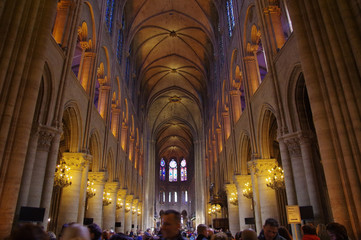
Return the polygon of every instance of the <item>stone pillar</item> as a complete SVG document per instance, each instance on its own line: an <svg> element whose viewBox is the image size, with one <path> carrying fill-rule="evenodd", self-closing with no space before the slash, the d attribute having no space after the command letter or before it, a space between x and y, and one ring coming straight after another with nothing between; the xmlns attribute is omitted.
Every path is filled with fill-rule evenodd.
<svg viewBox="0 0 361 240"><path fill-rule="evenodd" d="M120 222L121 224L121 226L120 227L116 227L115 231L118 232L123 232L124 234L125 216L125 205L126 189L120 189L117 194L118 202L121 204L119 205L121 206L117 207L116 214L116 222Z"/></svg>
<svg viewBox="0 0 361 240"><path fill-rule="evenodd" d="M105 188L104 192L109 193L110 193L111 202L108 206L104 206L103 209L103 227L102 225L103 230L108 230L115 229L116 211L117 196L117 192L119 187L119 183L117 182L108 182L105 184Z"/></svg>
<svg viewBox="0 0 361 240"><path fill-rule="evenodd" d="M133 233L136 233L137 229L137 209L139 200L138 199L134 199L132 205L132 212L131 210L132 214L132 220L131 227L132 225L131 231L132 229Z"/></svg>
<svg viewBox="0 0 361 240"><path fill-rule="evenodd" d="M223 143L222 134L222 130L220 127L216 129L217 137L218 149L218 153L222 152L223 148Z"/></svg>
<svg viewBox="0 0 361 240"><path fill-rule="evenodd" d="M242 113L241 97L241 93L239 89L238 87L238 89L234 89L229 92L231 97L232 104L233 118L234 124L236 124L240 117ZM239 86L240 88L240 83Z"/></svg>
<svg viewBox="0 0 361 240"><path fill-rule="evenodd" d="M264 8L264 13L268 31L269 39L270 42L272 47L272 51L275 53L277 49L281 49L284 44L286 40L283 31L281 20L281 10L278 6L274 5L269 5L268 7Z"/></svg>
<svg viewBox="0 0 361 240"><path fill-rule="evenodd" d="M84 220L86 209L84 208L88 207L86 205L87 199L87 190L88 176L89 166L92 160L92 156L91 155L87 155L88 161L89 159L89 164L86 165L83 170L82 177L81 188L79 202L78 220L77 222L82 224Z"/></svg>
<svg viewBox="0 0 361 240"><path fill-rule="evenodd" d="M109 96L111 87L108 84L100 81L102 80L98 79L100 84L99 93L99 99L98 106L98 110L103 119L106 119L108 110L109 103Z"/></svg>
<svg viewBox="0 0 361 240"><path fill-rule="evenodd" d="M38 139L37 152L35 158L34 166L32 175L30 188L28 200L28 206L33 207L40 207L45 174L46 173L46 169L51 142L54 136L54 131L49 131L44 127L39 127L39 135ZM55 166L54 169L55 172Z"/></svg>
<svg viewBox="0 0 361 240"><path fill-rule="evenodd" d="M252 180L251 175L234 175L234 180L236 184L238 195L239 216L240 230L244 230L250 227L245 223L245 218L249 218L254 217L253 211L253 207L252 198L250 199L243 196L243 191L245 187L245 184L248 183L252 184ZM257 229L258 232L261 229Z"/></svg>
<svg viewBox="0 0 361 240"><path fill-rule="evenodd" d="M238 199L236 203L231 202L231 200L229 199L234 198L232 199L238 198L239 200L239 197L237 193L237 189L235 184L225 184L225 188L227 193L228 216L229 222L229 229L231 232L233 236L238 232L240 231L239 212Z"/></svg>
<svg viewBox="0 0 361 240"><path fill-rule="evenodd" d="M79 68L78 78L85 91L86 91L89 96L90 94L90 90L92 75L94 68L94 64L96 56L96 54L95 53L90 51L86 51L87 47L81 47L83 48L83 52L82 56L81 65ZM84 43L82 46L85 45Z"/></svg>
<svg viewBox="0 0 361 240"><path fill-rule="evenodd" d="M111 127L111 131L115 138L118 139L119 134L120 116L120 111L119 107L114 107L113 109L112 107L112 112Z"/></svg>
<svg viewBox="0 0 361 240"><path fill-rule="evenodd" d="M131 231L132 217L132 207L133 195L127 195L126 198L125 213L124 228L124 232L126 233Z"/></svg>
<svg viewBox="0 0 361 240"><path fill-rule="evenodd" d="M266 219L271 217L278 220L278 216L276 196L276 192L271 188L267 187L266 183L266 179L268 176L268 170L274 168L276 165L276 159L256 159L248 162L248 166L251 171L254 202L256 225L257 230L262 229L263 224Z"/></svg>
<svg viewBox="0 0 361 240"><path fill-rule="evenodd" d="M89 171L88 176L89 181L94 182L93 188L95 188L96 192L95 196L89 199L88 200L88 208L86 214L87 218L93 218L93 222L100 226L102 226L103 200L103 196L104 188L107 177L107 173L105 172L90 172Z"/></svg>
<svg viewBox="0 0 361 240"><path fill-rule="evenodd" d="M223 123L225 135L225 136L226 141L229 137L231 133L231 126L229 112L227 111L223 111L222 114L223 119Z"/></svg>
<svg viewBox="0 0 361 240"><path fill-rule="evenodd" d="M246 70L246 78L248 85L248 90L251 97L259 87L260 79L258 67L258 64L255 56L245 56L244 59Z"/></svg>
<svg viewBox="0 0 361 240"><path fill-rule="evenodd" d="M300 136L299 139L304 168L305 170L305 181L306 179L308 193L311 204L313 206L313 210L315 219L315 222L325 222L321 220L325 219L324 218L320 200L320 197L317 178L316 177L315 167L313 163L314 162L313 155L313 150L311 144L311 139L307 136L313 136L307 133Z"/></svg>
<svg viewBox="0 0 361 240"><path fill-rule="evenodd" d="M78 213L80 193L80 189L82 177L82 171L84 167L88 164L87 159L84 153L63 153L63 159L65 163L70 169L69 174L72 178L71 180L72 184L62 189L62 194L60 202L59 211L57 231L58 229L59 231L64 223L75 222L78 220Z"/></svg>
<svg viewBox="0 0 361 240"><path fill-rule="evenodd" d="M57 8L57 12L55 22L53 29L53 36L55 40L57 43L62 45L67 42L67 38L65 37L69 34L68 31L69 29L66 27L70 25L70 16L71 8L74 4L74 2L70 0L60 0L62 1L58 2Z"/></svg>
<svg viewBox="0 0 361 240"><path fill-rule="evenodd" d="M123 151L126 152L128 137L128 127L123 121L121 131L121 146Z"/></svg>
<svg viewBox="0 0 361 240"><path fill-rule="evenodd" d="M131 136L130 135L129 142L129 147L128 152L129 160L132 161L133 161L134 149L134 143L135 139Z"/></svg>

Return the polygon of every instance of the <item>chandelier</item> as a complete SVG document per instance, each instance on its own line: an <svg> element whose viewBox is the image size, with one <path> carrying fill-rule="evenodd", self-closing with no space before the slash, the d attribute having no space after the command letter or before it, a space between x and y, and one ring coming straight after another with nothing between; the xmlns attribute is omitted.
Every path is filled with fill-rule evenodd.
<svg viewBox="0 0 361 240"><path fill-rule="evenodd" d="M103 192L103 206L107 206L111 204L112 202L112 200L110 196L110 193L107 192Z"/></svg>
<svg viewBox="0 0 361 240"><path fill-rule="evenodd" d="M87 184L86 198L90 199L91 198L95 196L96 194L96 189L93 187L94 183L93 181L89 181L88 179Z"/></svg>
<svg viewBox="0 0 361 240"><path fill-rule="evenodd" d="M71 168L67 166L64 161L61 161L56 167L54 178L54 186L61 188L67 187L68 186L72 184L71 180L72 178L69 173L70 169Z"/></svg>
<svg viewBox="0 0 361 240"><path fill-rule="evenodd" d="M208 212L209 215L219 213L221 212L221 206L218 204L213 204L209 207Z"/></svg>
<svg viewBox="0 0 361 240"><path fill-rule="evenodd" d="M121 198L118 198L117 201L116 205L116 209L121 209L123 207L123 203Z"/></svg>
<svg viewBox="0 0 361 240"><path fill-rule="evenodd" d="M238 205L238 198L237 193L232 192L229 200L231 204L236 205Z"/></svg>
<svg viewBox="0 0 361 240"><path fill-rule="evenodd" d="M284 172L282 168L277 166L273 168L268 170L269 174L269 176L270 177L266 178L266 183L267 187L269 187L275 190L285 188L284 177Z"/></svg>
<svg viewBox="0 0 361 240"><path fill-rule="evenodd" d="M141 215L141 210L142 209L138 208L137 213L138 216Z"/></svg>
<svg viewBox="0 0 361 240"><path fill-rule="evenodd" d="M137 212L137 210L135 206L133 206L132 209L132 214L138 213Z"/></svg>
<svg viewBox="0 0 361 240"><path fill-rule="evenodd" d="M129 212L131 209L129 203L126 203L125 210L125 212Z"/></svg>
<svg viewBox="0 0 361 240"><path fill-rule="evenodd" d="M243 191L243 196L247 198L252 199L253 197L253 193L252 186L250 182L246 182L248 183L245 183Z"/></svg>

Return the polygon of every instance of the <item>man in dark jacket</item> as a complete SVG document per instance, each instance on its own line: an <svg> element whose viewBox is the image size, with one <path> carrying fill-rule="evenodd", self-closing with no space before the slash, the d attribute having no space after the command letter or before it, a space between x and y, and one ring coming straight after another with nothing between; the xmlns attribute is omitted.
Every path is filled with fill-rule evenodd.
<svg viewBox="0 0 361 240"><path fill-rule="evenodd" d="M180 228L181 230L181 217L180 213L174 210L167 210L162 216L162 224L161 228L162 238L164 240L185 240L181 235Z"/></svg>
<svg viewBox="0 0 361 240"><path fill-rule="evenodd" d="M278 221L272 218L270 218L266 219L266 220L262 230L260 233L260 235L258 237L259 240L285 240L285 238L284 238L278 234L278 230L279 226Z"/></svg>
<svg viewBox="0 0 361 240"><path fill-rule="evenodd" d="M196 240L208 240L208 231L207 233L208 227L204 224L199 224L197 227L197 236Z"/></svg>

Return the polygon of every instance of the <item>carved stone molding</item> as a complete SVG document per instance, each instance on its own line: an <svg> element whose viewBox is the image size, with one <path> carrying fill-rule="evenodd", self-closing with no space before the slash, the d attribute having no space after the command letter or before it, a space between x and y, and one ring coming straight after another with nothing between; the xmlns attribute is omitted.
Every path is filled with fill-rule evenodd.
<svg viewBox="0 0 361 240"><path fill-rule="evenodd" d="M122 199L126 199L125 198L127 192L127 189L119 189L117 193L117 197Z"/></svg>
<svg viewBox="0 0 361 240"><path fill-rule="evenodd" d="M132 201L134 197L134 195L126 195L126 203L131 203L134 201Z"/></svg>
<svg viewBox="0 0 361 240"><path fill-rule="evenodd" d="M132 205L136 207L139 201L139 199L133 199Z"/></svg>
<svg viewBox="0 0 361 240"><path fill-rule="evenodd" d="M104 184L106 182L108 175L107 177L107 172L89 172L88 175L89 180L94 182L96 184Z"/></svg>
<svg viewBox="0 0 361 240"><path fill-rule="evenodd" d="M117 182L106 182L105 185L105 191L111 193L115 193L117 192L119 187L119 183Z"/></svg>
<svg viewBox="0 0 361 240"><path fill-rule="evenodd" d="M38 133L38 144L37 146L38 150L45 151L49 151L52 141L53 137L55 136L54 132L52 132L45 130L40 130Z"/></svg>
<svg viewBox="0 0 361 240"><path fill-rule="evenodd" d="M233 177L237 187L238 188L242 190L243 189L245 184L248 182L252 182L252 180L251 175L234 175Z"/></svg>
<svg viewBox="0 0 361 240"><path fill-rule="evenodd" d="M276 159L256 159L258 160L253 160L249 162L248 163L248 167L253 174L257 176L263 176L268 174L268 170L273 168L277 166L277 162Z"/></svg>
<svg viewBox="0 0 361 240"><path fill-rule="evenodd" d="M281 9L276 5L271 5L269 6L265 8L264 7L264 12L266 15L269 14L277 14L279 17L281 14Z"/></svg>
<svg viewBox="0 0 361 240"><path fill-rule="evenodd" d="M237 189L235 184L225 184L224 187L226 191L228 197L229 196L232 194L230 193L236 193L237 195Z"/></svg>
<svg viewBox="0 0 361 240"><path fill-rule="evenodd" d="M70 153L64 152L63 155L63 159L68 166L73 169L77 169L80 170L88 165L92 158L92 156L88 154L84 153Z"/></svg>

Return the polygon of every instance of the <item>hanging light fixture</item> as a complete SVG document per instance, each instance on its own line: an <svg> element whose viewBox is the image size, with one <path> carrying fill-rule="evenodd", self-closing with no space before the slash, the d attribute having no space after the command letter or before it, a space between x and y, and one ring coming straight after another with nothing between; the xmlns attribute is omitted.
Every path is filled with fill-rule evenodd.
<svg viewBox="0 0 361 240"><path fill-rule="evenodd" d="M63 188L68 186L72 184L71 180L72 178L69 173L70 169L71 168L67 166L64 161L60 161L60 165L59 163L56 167L54 178L54 186L56 187Z"/></svg>
<svg viewBox="0 0 361 240"><path fill-rule="evenodd" d="M96 194L96 189L93 187L94 183L93 181L89 181L88 179L87 184L86 198L90 199L91 198L95 196Z"/></svg>
<svg viewBox="0 0 361 240"><path fill-rule="evenodd" d="M130 205L129 203L126 203L125 210L125 212L129 212L131 210Z"/></svg>
<svg viewBox="0 0 361 240"><path fill-rule="evenodd" d="M141 215L141 210L142 209L138 208L137 213L138 216Z"/></svg>
<svg viewBox="0 0 361 240"><path fill-rule="evenodd" d="M107 206L111 204L112 202L112 200L110 196L110 193L107 192L103 192L103 206Z"/></svg>
<svg viewBox="0 0 361 240"><path fill-rule="evenodd" d="M232 192L229 200L231 204L236 205L238 205L238 197L237 193Z"/></svg>
<svg viewBox="0 0 361 240"><path fill-rule="evenodd" d="M116 209L121 209L123 207L123 203L121 198L118 198L117 201L116 205Z"/></svg>
<svg viewBox="0 0 361 240"><path fill-rule="evenodd" d="M250 182L246 182L248 183L245 183L243 191L243 196L247 198L252 199L253 197L253 193L252 186Z"/></svg>
<svg viewBox="0 0 361 240"><path fill-rule="evenodd" d="M266 178L266 183L267 187L269 187L275 190L285 188L284 177L284 172L282 168L280 167L275 166L274 168L268 170L269 174L268 178Z"/></svg>

